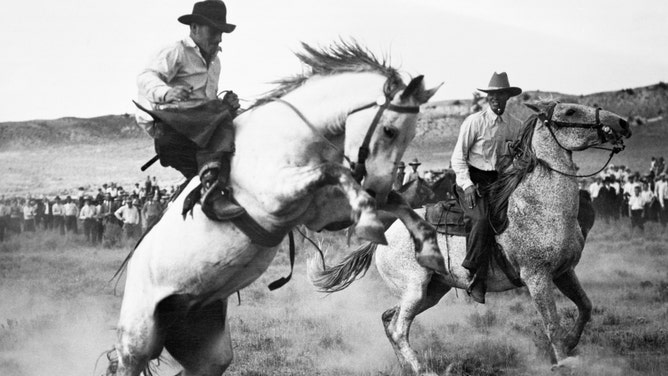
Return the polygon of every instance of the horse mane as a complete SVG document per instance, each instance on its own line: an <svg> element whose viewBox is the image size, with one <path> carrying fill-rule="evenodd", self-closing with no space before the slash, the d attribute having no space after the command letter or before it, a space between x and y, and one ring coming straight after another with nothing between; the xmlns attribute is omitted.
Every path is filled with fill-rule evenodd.
<svg viewBox="0 0 668 376"><path fill-rule="evenodd" d="M367 48L362 46L355 41L345 41L341 40L328 47L317 48L303 42L301 44L303 51L294 53L297 57L308 69L301 74L280 79L273 82L277 87L269 91L256 101L252 107L261 105L283 96L299 87L312 77L318 75L324 76L349 72L378 72L389 79L389 85L394 86L386 89L391 90L402 82L398 70L390 66L386 57L379 59Z"/></svg>
<svg viewBox="0 0 668 376"><path fill-rule="evenodd" d="M536 156L536 154L531 144L537 122L539 121L539 114L534 114L527 119L524 123L522 132L520 136L510 147L510 152L501 156L497 162L496 170L500 172L498 179L488 186L484 193L489 197L490 212L490 217L493 223L500 221L505 222L507 208L510 196L529 173L533 172L537 166L546 166L546 162ZM504 222L500 227L506 227Z"/></svg>

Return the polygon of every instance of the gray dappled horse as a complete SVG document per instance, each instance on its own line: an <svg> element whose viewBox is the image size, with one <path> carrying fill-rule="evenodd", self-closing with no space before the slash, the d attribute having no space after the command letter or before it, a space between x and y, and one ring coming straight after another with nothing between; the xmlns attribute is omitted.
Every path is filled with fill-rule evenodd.
<svg viewBox="0 0 668 376"><path fill-rule="evenodd" d="M586 233L594 221L585 219L581 228L578 220L580 196L575 175L576 167L572 159L572 152L582 150L609 142L613 144L620 143L623 136L630 137L628 123L618 115L595 108L574 104L548 102L528 106L536 112L525 124L524 132L514 155L507 168L501 173L497 190L502 197L496 197L497 207L507 206L508 226L496 239L505 257L527 287L537 309L541 316L558 366L568 364L568 354L578 343L583 330L590 317L592 306L574 271L583 250ZM399 304L383 313L382 318L386 333L400 362L409 364L417 374L429 374L409 344L409 332L412 322L417 315L435 305L452 287L465 289L469 281L468 271L461 266L466 250L465 237L438 234L438 242L443 253L448 255L448 275L440 275L424 268L415 262L412 249L413 244L405 228L395 222L386 233L389 246L377 246L370 244L361 247L339 264L324 271L318 269L318 262L309 262L309 274L313 283L324 291L333 292L347 286L370 266L374 252L378 271L388 286L402 298ZM552 291L553 284L577 306L579 313L574 327L567 332L560 324ZM492 261L487 281L488 291L496 292L516 288L496 262Z"/></svg>
<svg viewBox="0 0 668 376"><path fill-rule="evenodd" d="M234 120L236 152L232 162L231 180L234 197L257 223L255 229L262 237L253 239L232 223L209 221L198 204L190 215L182 218L181 211L186 194L199 184L196 177L168 208L161 219L138 244L127 265L127 277L118 326L118 340L115 347L118 358L117 375L136 376L166 349L183 367L182 375L221 375L232 361L230 330L226 316L228 296L246 287L264 273L278 251L278 245L290 229L301 224L313 230L320 230L332 224L355 223L359 236L384 242L383 227L377 217L376 207L395 210L425 248L438 253L435 231L412 211L402 209L402 203L390 193L397 164L415 133L419 106L430 98L437 89L425 90L421 75L405 85L397 71L374 57L365 48L353 43L342 43L321 51L305 44L297 57L311 69L308 73L281 81L277 89ZM365 148L366 160L356 165L365 167L362 183L355 180L343 160L356 159L361 147Z"/></svg>

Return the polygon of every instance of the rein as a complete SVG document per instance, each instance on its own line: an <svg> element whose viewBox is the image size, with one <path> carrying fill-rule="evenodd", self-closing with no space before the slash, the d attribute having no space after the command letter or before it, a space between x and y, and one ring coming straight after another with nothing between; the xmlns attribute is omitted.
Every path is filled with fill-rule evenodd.
<svg viewBox="0 0 668 376"><path fill-rule="evenodd" d="M574 128L595 129L599 135L599 137L605 140L605 134L611 132L611 129L600 122L600 114L601 108L596 107L595 116L595 123L574 123L557 121L552 119L555 107L559 103L556 103L548 109L547 116L540 116L545 114L536 115L538 119L542 120L544 124L549 131L552 137L559 147L565 151L572 152L576 151L565 147L560 143L552 128L552 125L563 128ZM545 164L546 168L567 177L584 178L596 175L605 169L609 164L614 155L624 150L624 146L622 142L620 145L614 145L610 148L595 146L590 147L590 148L610 151L610 155L604 165L598 170L590 174L583 175L571 174L555 169L547 164Z"/></svg>
<svg viewBox="0 0 668 376"><path fill-rule="evenodd" d="M379 107L369 127L362 144L358 150L357 162L353 162L345 153L322 134L306 117L298 108L291 103L281 98L276 98L272 100L284 104L294 111L313 132L315 134L321 138L331 147L339 152L348 163L352 172L352 177L360 184L366 173L365 163L370 153L369 145L373 134L385 110L400 113L408 113L417 114L420 110L419 106L401 106L392 104L391 100L402 87L399 87L391 92L386 92L383 98L354 109L347 114L346 118L355 113L378 106Z"/></svg>

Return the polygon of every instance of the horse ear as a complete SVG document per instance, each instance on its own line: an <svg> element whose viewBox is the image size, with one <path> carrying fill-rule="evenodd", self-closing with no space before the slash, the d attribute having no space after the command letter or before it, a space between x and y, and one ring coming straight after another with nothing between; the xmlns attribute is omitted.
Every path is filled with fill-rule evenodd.
<svg viewBox="0 0 668 376"><path fill-rule="evenodd" d="M423 75L419 75L411 80L407 87L404 90L400 97L401 100L405 100L412 96L423 88L423 81L424 77Z"/></svg>
<svg viewBox="0 0 668 376"><path fill-rule="evenodd" d="M529 103L524 103L524 105L533 111L537 113L540 113L541 111L536 105Z"/></svg>
<svg viewBox="0 0 668 376"><path fill-rule="evenodd" d="M416 97L420 103L424 103L428 102L431 97L439 90L444 83L442 81L439 85L431 89L426 90L422 90L418 93L417 93Z"/></svg>
<svg viewBox="0 0 668 376"><path fill-rule="evenodd" d="M524 103L528 108L537 113L547 113L549 108L550 108L551 102L546 102L538 101L540 102L528 103Z"/></svg>

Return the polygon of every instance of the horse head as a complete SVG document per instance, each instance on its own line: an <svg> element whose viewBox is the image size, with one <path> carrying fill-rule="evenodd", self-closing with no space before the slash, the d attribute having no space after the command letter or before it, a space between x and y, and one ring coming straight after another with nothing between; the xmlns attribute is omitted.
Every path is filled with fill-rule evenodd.
<svg viewBox="0 0 668 376"><path fill-rule="evenodd" d="M632 136L627 121L622 117L609 111L594 107L579 104L552 102L540 102L533 104L525 104L531 109L536 112L538 117L548 129L560 147L569 151L577 151L607 143L612 144L615 149L623 149L623 138Z"/></svg>
<svg viewBox="0 0 668 376"><path fill-rule="evenodd" d="M377 199L377 203L385 203L391 189L396 171L396 166L401 159L405 150L416 134L417 120L420 105L427 102L441 86L426 90L424 84L422 75L412 79L407 86L400 82L392 86L387 84L393 81L389 79L384 86L382 95L373 105L365 107L356 111L347 118L345 126L345 154L359 158L356 163L359 171L359 164L363 164L363 173L356 177L364 179L360 182L364 189Z"/></svg>

